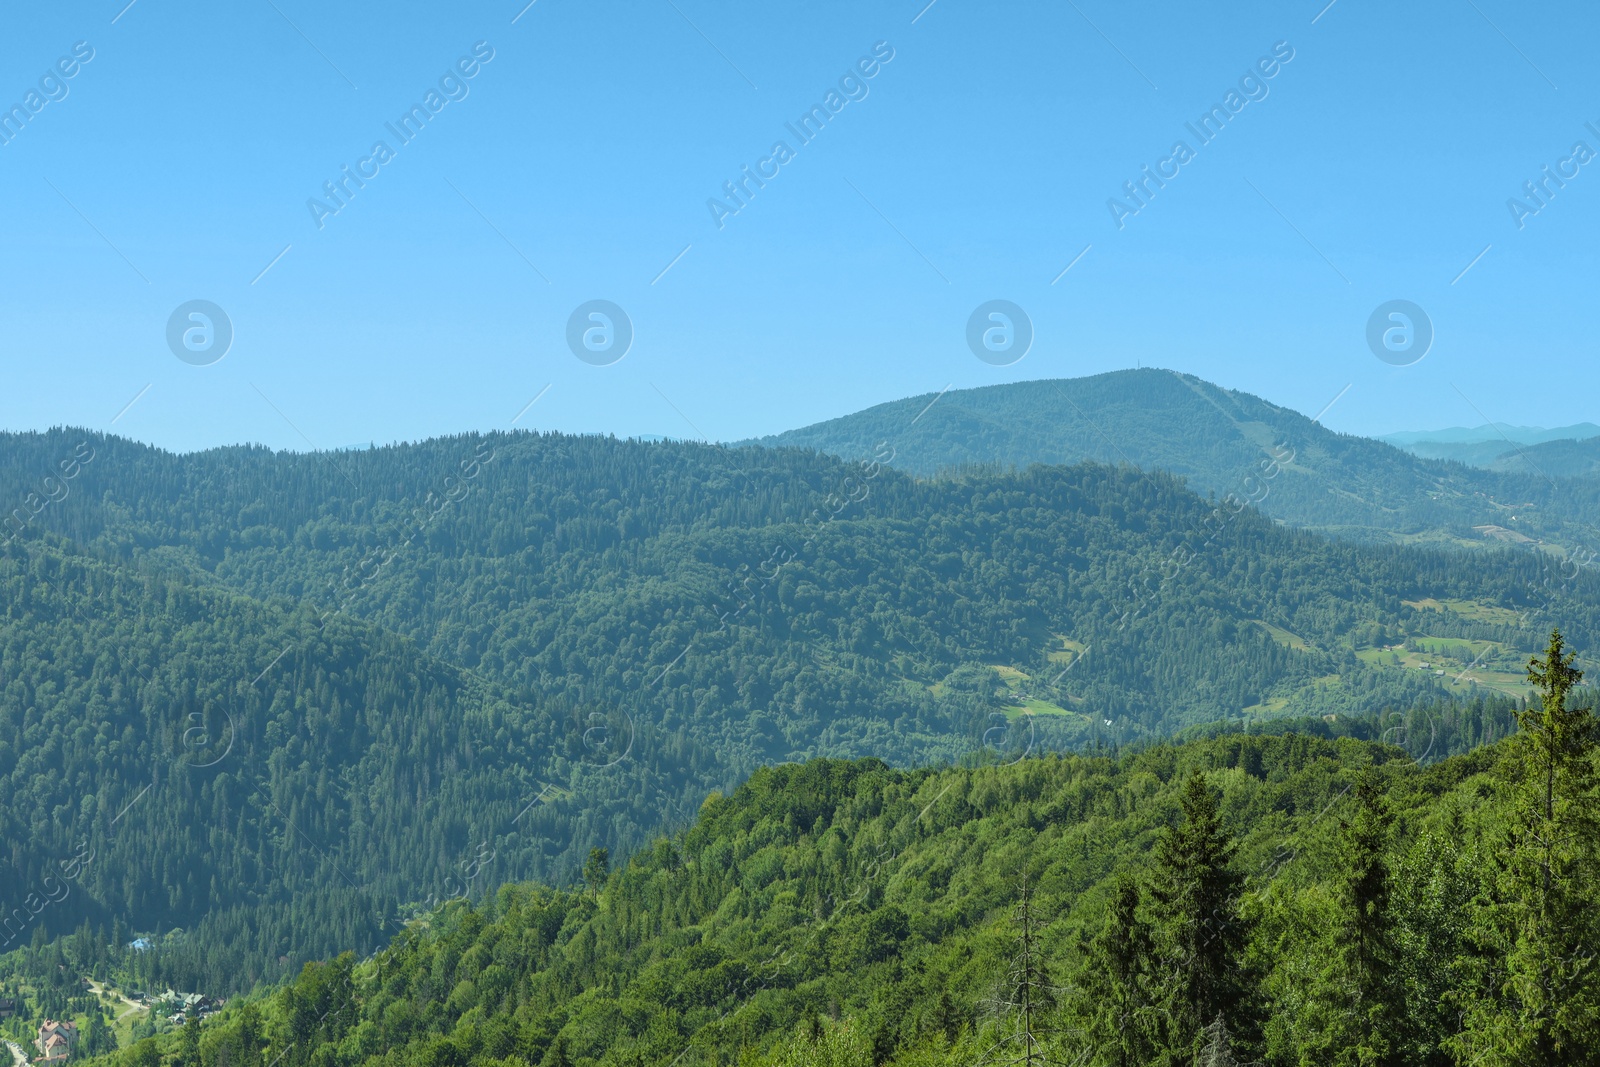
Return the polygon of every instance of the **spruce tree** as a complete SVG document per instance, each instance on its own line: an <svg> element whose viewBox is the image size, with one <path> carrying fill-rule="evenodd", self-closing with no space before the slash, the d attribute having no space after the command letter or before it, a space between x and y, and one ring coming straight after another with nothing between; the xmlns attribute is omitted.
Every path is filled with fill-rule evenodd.
<svg viewBox="0 0 1600 1067"><path fill-rule="evenodd" d="M1600 925L1593 902L1599 883L1600 820L1597 816L1596 721L1589 707L1569 707L1571 693L1583 677L1559 630L1553 630L1544 656L1530 659L1527 676L1541 698L1517 713L1519 729L1500 768L1512 805L1489 900L1478 914L1472 936L1487 959L1501 955L1500 965L1483 973L1480 988L1463 996L1464 1025L1454 1044L1458 1056L1487 1065L1556 1064L1600 1064L1600 965L1592 951Z"/></svg>
<svg viewBox="0 0 1600 1067"><path fill-rule="evenodd" d="M1249 932L1239 910L1243 878L1230 865L1236 847L1221 825L1215 799L1203 774L1196 773L1187 781L1181 801L1184 821L1166 833L1156 851L1157 866L1151 892L1162 938L1161 984L1169 1027L1158 1062L1188 1064L1202 1045L1205 1029L1220 1015L1236 1033L1248 1022L1241 1016L1250 986L1243 968L1243 951Z"/></svg>
<svg viewBox="0 0 1600 1067"><path fill-rule="evenodd" d="M1341 1067L1397 1067L1403 1062L1404 1032L1408 1021L1402 977L1398 969L1389 862L1387 856L1391 819L1374 773L1369 767L1359 774L1352 790L1357 809L1348 821L1342 821L1340 865L1344 873L1337 887L1339 919L1327 948L1328 961L1313 996L1321 1031L1307 1049L1318 1062Z"/></svg>
<svg viewBox="0 0 1600 1067"><path fill-rule="evenodd" d="M201 1033L201 1023L197 1010L191 1008L187 1013L180 1044L179 1067L201 1067L200 1041Z"/></svg>
<svg viewBox="0 0 1600 1067"><path fill-rule="evenodd" d="M589 856L583 866L583 877L588 884L593 895L597 899L609 876L610 868L609 849L601 847L595 847L590 850Z"/></svg>
<svg viewBox="0 0 1600 1067"><path fill-rule="evenodd" d="M1151 929L1140 914L1141 892L1138 882L1124 876L1115 883L1104 927L1088 948L1076 986L1080 995L1079 1015L1087 1020L1091 1047L1095 1050L1095 1062L1109 1067L1143 1067L1152 1060L1162 1027L1156 1000L1155 948Z"/></svg>

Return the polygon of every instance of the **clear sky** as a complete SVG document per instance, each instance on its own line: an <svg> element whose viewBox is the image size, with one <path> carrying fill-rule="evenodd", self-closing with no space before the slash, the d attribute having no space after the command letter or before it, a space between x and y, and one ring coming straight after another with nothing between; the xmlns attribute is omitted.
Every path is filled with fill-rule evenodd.
<svg viewBox="0 0 1600 1067"><path fill-rule="evenodd" d="M1495 421L1534 426L1599 420L1595 283L1600 190L1600 84L1593 5L1478 0L1147 3L825 0L779 5L697 0L473 0L451 3L69 2L5 6L0 55L0 193L6 206L0 254L0 428L82 424L185 450L248 440L296 450L516 426L729 440L790 428L895 398L942 389L1153 365L1179 369L1317 415L1335 429L1364 433ZM979 358L968 342L969 317L991 299L1020 307L1034 334L1024 358ZM1431 348L1380 359L1368 342L1368 319L1389 300L1410 300L1433 325ZM569 345L569 318L594 299L622 308L628 323L582 315ZM1422 326L1383 314L1376 335L1401 345ZM220 307L226 323L188 317L196 299ZM729 198L723 183L742 180L754 195Z"/></svg>

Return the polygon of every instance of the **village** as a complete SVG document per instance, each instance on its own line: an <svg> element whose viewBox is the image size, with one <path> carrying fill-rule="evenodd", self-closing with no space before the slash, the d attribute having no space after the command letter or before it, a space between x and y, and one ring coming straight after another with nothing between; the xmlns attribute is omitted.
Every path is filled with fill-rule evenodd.
<svg viewBox="0 0 1600 1067"><path fill-rule="evenodd" d="M134 1022L154 1023L157 1028L182 1027L191 1015L203 1021L222 1009L223 1001L200 993L183 993L168 989L155 996L142 991L120 992L85 978L82 988L113 1012L118 1005L126 1009L114 1015L115 1030L130 1030ZM32 1027L31 1051L9 1036L3 1039L11 1060L10 1066L0 1057L0 1067L22 1067L64 1064L74 1059L83 1042L85 1027L76 1019L39 1018L36 1028ZM0 1021L27 1019L26 998L20 996L0 997ZM127 1043L126 1035L120 1035L122 1045Z"/></svg>

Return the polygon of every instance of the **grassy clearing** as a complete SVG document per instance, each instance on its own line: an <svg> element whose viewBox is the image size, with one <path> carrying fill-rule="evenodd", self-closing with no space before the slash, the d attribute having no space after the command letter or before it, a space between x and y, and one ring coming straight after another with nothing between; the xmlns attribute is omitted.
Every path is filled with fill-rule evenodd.
<svg viewBox="0 0 1600 1067"><path fill-rule="evenodd" d="M1423 598L1416 600L1403 600L1403 604L1419 611L1435 611L1452 613L1470 620L1502 625L1519 625L1523 617L1516 611L1472 600Z"/></svg>
<svg viewBox="0 0 1600 1067"><path fill-rule="evenodd" d="M1301 651L1306 651L1310 649L1309 645L1304 639L1289 631L1261 620L1249 620L1266 630L1276 643L1282 646Z"/></svg>
<svg viewBox="0 0 1600 1067"><path fill-rule="evenodd" d="M1059 647L1053 649L1047 653L1047 657L1050 662L1065 666L1073 662L1087 648L1083 643L1061 634L1052 634L1053 638L1059 643Z"/></svg>
<svg viewBox="0 0 1600 1067"><path fill-rule="evenodd" d="M1241 709L1241 714L1247 716L1268 716L1280 713L1287 709L1289 702L1289 697L1277 696L1260 703Z"/></svg>
<svg viewBox="0 0 1600 1067"><path fill-rule="evenodd" d="M1006 707L1004 711L1009 720L1015 720L1026 714L1078 718L1086 718L1080 713L1071 711L1058 705L1034 698L1026 700L1022 705L1014 705Z"/></svg>

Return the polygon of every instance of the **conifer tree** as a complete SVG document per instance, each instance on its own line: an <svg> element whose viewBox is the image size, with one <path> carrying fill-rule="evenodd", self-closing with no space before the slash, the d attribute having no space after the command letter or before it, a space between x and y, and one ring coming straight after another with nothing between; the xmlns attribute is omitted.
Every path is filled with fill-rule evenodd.
<svg viewBox="0 0 1600 1067"><path fill-rule="evenodd" d="M1339 919L1327 946L1328 961L1312 995L1318 1026L1304 1054L1335 1067L1396 1067L1403 1062L1404 1031L1407 1021L1402 977L1397 967L1396 939L1391 904L1391 876L1387 852L1391 819L1373 771L1369 767L1358 774L1352 792L1356 807L1352 818L1342 822L1340 865L1343 875L1336 887Z"/></svg>
<svg viewBox="0 0 1600 1067"><path fill-rule="evenodd" d="M201 1031L201 1022L197 1011L192 1008L187 1012L182 1034L179 1061L179 1067L201 1067L200 1043Z"/></svg>
<svg viewBox="0 0 1600 1067"><path fill-rule="evenodd" d="M1104 928L1090 945L1077 985L1080 996L1079 1015L1088 1021L1090 1044L1095 1053L1095 1062L1110 1067L1142 1067L1152 1060L1161 1029L1156 1000L1155 948L1150 927L1140 914L1141 892L1138 882L1124 876L1115 884Z"/></svg>
<svg viewBox="0 0 1600 1067"><path fill-rule="evenodd" d="M1243 879L1230 865L1236 847L1221 825L1216 801L1203 774L1196 773L1187 781L1181 801L1183 822L1167 831L1156 850L1157 867L1151 890L1163 942L1159 976L1164 995L1163 1011L1170 1023L1159 1062L1189 1064L1201 1045L1205 1028L1220 1015L1238 1031L1243 1023L1240 1010L1246 999L1249 985L1243 967L1243 951L1249 930L1238 909Z"/></svg>
<svg viewBox="0 0 1600 1067"><path fill-rule="evenodd" d="M1472 934L1485 956L1503 955L1499 965L1482 973L1481 988L1468 991L1463 998L1464 1025L1454 1044L1457 1055L1488 1065L1600 1064L1600 962L1591 951L1600 928L1593 897L1600 884L1600 819L1597 815L1596 721L1589 707L1571 707L1569 698L1582 677L1559 630L1553 630L1544 656L1530 658L1527 677L1541 698L1517 713L1519 730L1500 769L1513 803L1490 901L1480 911Z"/></svg>
<svg viewBox="0 0 1600 1067"><path fill-rule="evenodd" d="M597 898L610 874L609 849L601 847L596 847L591 849L583 868L583 877L590 887L592 894Z"/></svg>

